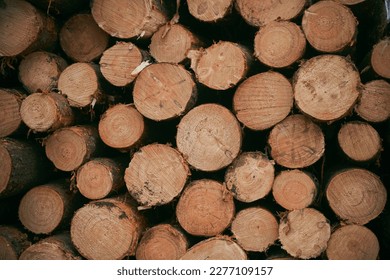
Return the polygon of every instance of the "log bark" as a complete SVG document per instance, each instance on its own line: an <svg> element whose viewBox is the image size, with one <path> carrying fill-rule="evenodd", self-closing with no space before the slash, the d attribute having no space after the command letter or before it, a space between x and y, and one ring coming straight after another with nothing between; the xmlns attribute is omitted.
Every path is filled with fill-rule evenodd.
<svg viewBox="0 0 390 280"><path fill-rule="evenodd" d="M21 105L20 112L23 122L31 129L35 132L48 132L53 131L62 127L68 126L74 123L75 117L67 99L63 95L52 92L46 93L33 93L23 100Z"/></svg>
<svg viewBox="0 0 390 280"><path fill-rule="evenodd" d="M309 207L313 203L316 198L318 191L318 187L315 180L313 176L307 172L296 169L292 170L288 170L282 171L276 176L272 189L273 196L276 202L284 208L288 210L297 210Z"/></svg>
<svg viewBox="0 0 390 280"><path fill-rule="evenodd" d="M328 183L326 190L326 196L331 208L338 217L344 222L349 224L351 223L363 225L376 218L383 210L385 206L387 198L387 191L379 177L375 174L367 170L358 168L351 168L340 171L333 176Z"/></svg>
<svg viewBox="0 0 390 280"><path fill-rule="evenodd" d="M274 163L267 158L267 156L260 152L246 152L239 155L227 169L225 175L225 184L227 188L237 200L248 203L255 201L264 197L269 193L272 187L274 179Z"/></svg>
<svg viewBox="0 0 390 280"><path fill-rule="evenodd" d="M127 188L132 197L141 205L150 207L167 204L180 194L185 185L189 175L189 168L182 155L175 149L167 145L159 144L151 144L141 148L139 151L134 154L125 173L125 180Z"/></svg>
<svg viewBox="0 0 390 280"><path fill-rule="evenodd" d="M61 47L68 57L77 62L90 62L100 57L101 55L108 46L109 40L109 35L101 29L99 27L90 14L78 14L73 16L65 22L61 29L59 36Z"/></svg>
<svg viewBox="0 0 390 280"><path fill-rule="evenodd" d="M252 130L264 130L270 128L284 119L290 112L293 106L293 92L291 84L284 76L276 72L265 72L250 77L239 85L233 97L233 109L239 121Z"/></svg>
<svg viewBox="0 0 390 280"><path fill-rule="evenodd" d="M375 73L381 77L386 79L390 79L390 37L386 37L381 40L373 47L370 60L372 69Z"/></svg>
<svg viewBox="0 0 390 280"><path fill-rule="evenodd" d="M72 14L83 9L87 8L89 3L89 0L27 0L30 2L47 13L53 16L64 16Z"/></svg>
<svg viewBox="0 0 390 280"><path fill-rule="evenodd" d="M15 260L19 259L20 254L28 247L31 245L30 241L28 240L28 236L15 227L14 226L10 226L0 225L0 260Z"/></svg>
<svg viewBox="0 0 390 280"><path fill-rule="evenodd" d="M135 204L128 199L118 198L109 198L90 202L78 210L73 217L71 224L71 239L78 252L87 259L100 260L117 260L122 259L127 256L131 256L135 254L137 244L145 226L142 215L135 209Z"/></svg>
<svg viewBox="0 0 390 280"><path fill-rule="evenodd" d="M345 225L336 229L331 235L326 251L327 258L331 260L374 260L378 258L380 248L378 239L372 231L364 226L356 225Z"/></svg>
<svg viewBox="0 0 390 280"><path fill-rule="evenodd" d="M294 75L293 87L296 106L304 113L320 121L332 122L341 118L349 114L352 108L358 99L361 85L359 74L354 65L344 57L336 55L320 55L312 58L305 62Z"/></svg>
<svg viewBox="0 0 390 280"><path fill-rule="evenodd" d="M222 233L231 223L235 213L235 208L232 195L226 190L225 186L216 181L207 179L192 181L184 190L179 199L176 209L176 216L178 221L184 230L190 234L198 236L215 236Z"/></svg>
<svg viewBox="0 0 390 280"><path fill-rule="evenodd" d="M179 117L189 111L195 104L197 97L197 88L192 76L183 66L165 63L153 64L144 69L138 76L134 86L133 93L134 103L138 111L147 118L157 121L167 120Z"/></svg>
<svg viewBox="0 0 390 280"><path fill-rule="evenodd" d="M24 57L19 66L19 73L18 71L19 81L21 82L28 93L43 92L47 93L56 88L58 84L58 80L61 73L68 65L66 61L61 57L53 53L39 51L31 53Z"/></svg>
<svg viewBox="0 0 390 280"><path fill-rule="evenodd" d="M181 258L186 252L188 248L188 242L186 236L180 231L172 226L168 224L161 224L153 227L147 230L143 235L137 247L136 254L136 260L177 260Z"/></svg>
<svg viewBox="0 0 390 280"><path fill-rule="evenodd" d="M0 18L5 19L0 21L0 56L15 56L23 54L27 54L30 52L41 49L49 50L53 49L57 39L57 32L54 20L51 18L46 16L29 3L25 1L17 0L3 0L0 9Z"/></svg>
<svg viewBox="0 0 390 280"><path fill-rule="evenodd" d="M278 238L278 222L272 213L265 209L260 207L251 207L238 212L231 225L231 230L236 241L245 251L264 252L275 243Z"/></svg>
<svg viewBox="0 0 390 280"><path fill-rule="evenodd" d="M178 126L176 138L177 147L189 164L197 169L205 171L214 171L219 170L227 166L238 156L242 142L242 134L240 126L237 120L231 112L223 106L216 104L205 104L196 107L186 114L181 120Z"/></svg>
<svg viewBox="0 0 390 280"><path fill-rule="evenodd" d="M22 92L16 90L10 89L0 88L0 112L2 112L2 116L0 119L0 137L5 137L9 136L18 132L22 127L23 122L20 113L20 108L22 101L25 96Z"/></svg>
<svg viewBox="0 0 390 280"><path fill-rule="evenodd" d="M214 22L222 19L226 17L231 12L234 0L221 0L213 1L211 4L210 1L200 0L189 0L187 1L189 13L193 16L200 21L209 22Z"/></svg>
<svg viewBox="0 0 390 280"><path fill-rule="evenodd" d="M269 145L271 149L271 156L275 161L277 163L288 168L301 168L309 166L315 163L321 158L325 151L325 141L323 133L320 127L313 122L308 118L302 115L296 114L298 115L291 115L277 125L271 130L268 140Z"/></svg>
<svg viewBox="0 0 390 280"><path fill-rule="evenodd" d="M302 259L308 259L317 257L326 250L328 241L330 237L331 231L330 225L325 216L320 212L312 208L305 208L300 210L294 210L289 212L281 219L279 227L279 238L282 244L282 248L286 250L291 256Z"/></svg>

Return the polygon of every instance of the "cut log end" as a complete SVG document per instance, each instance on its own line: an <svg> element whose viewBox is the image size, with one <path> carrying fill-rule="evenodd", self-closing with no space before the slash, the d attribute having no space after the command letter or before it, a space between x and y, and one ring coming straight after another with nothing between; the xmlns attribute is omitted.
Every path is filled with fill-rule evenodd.
<svg viewBox="0 0 390 280"><path fill-rule="evenodd" d="M373 50L371 56L371 63L372 67L375 72L375 73L384 78L389 79L390 79L390 37L386 37L377 43L373 48Z"/></svg>
<svg viewBox="0 0 390 280"><path fill-rule="evenodd" d="M214 22L219 20L223 18L230 13L231 8L233 4L233 0L221 0L213 1L211 4L210 1L204 0L188 0L187 3L190 14L196 18L201 21L208 22Z"/></svg>
<svg viewBox="0 0 390 280"><path fill-rule="evenodd" d="M10 153L4 145L1 145L1 141L0 143L0 161L2 164L2 166L0 174L0 194L7 189L7 186L11 178L12 174L11 175L13 168L13 161L11 157Z"/></svg>
<svg viewBox="0 0 390 280"><path fill-rule="evenodd" d="M0 88L0 111L3 115L0 119L0 137L5 137L10 135L18 131L22 124L22 119L20 113L20 107L22 102L23 94L15 90L3 89Z"/></svg>
<svg viewBox="0 0 390 280"><path fill-rule="evenodd" d="M176 216L181 226L190 234L198 236L214 236L222 233L230 224L234 216L235 208L233 200L233 196L229 193L223 185L213 180L204 179L202 180L194 181L186 187L179 199L176 210Z"/></svg>
<svg viewBox="0 0 390 280"><path fill-rule="evenodd" d="M19 259L20 254L31 244L28 240L28 236L15 227L11 226L0 226L0 260L15 260Z"/></svg>
<svg viewBox="0 0 390 280"><path fill-rule="evenodd" d="M228 190L230 190L235 198L240 201L249 203L265 197L271 190L274 179L274 164L265 155L260 152L246 152L238 156L227 170L225 176L225 183Z"/></svg>

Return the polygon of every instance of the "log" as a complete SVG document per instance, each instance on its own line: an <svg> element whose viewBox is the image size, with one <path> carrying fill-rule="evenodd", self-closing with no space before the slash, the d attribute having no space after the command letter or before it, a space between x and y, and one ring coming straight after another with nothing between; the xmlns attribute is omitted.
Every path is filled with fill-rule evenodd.
<svg viewBox="0 0 390 280"><path fill-rule="evenodd" d="M134 154L125 173L125 182L128 190L131 195L140 205L149 207L167 204L180 194L185 185L189 175L189 168L182 155L175 149L167 145L159 144L151 144L141 148L139 151Z"/></svg>
<svg viewBox="0 0 390 280"><path fill-rule="evenodd" d="M181 259L182 260L246 260L247 256L245 252L238 244L231 240L231 238L227 236L220 236L207 239L200 242L191 247Z"/></svg>
<svg viewBox="0 0 390 280"><path fill-rule="evenodd" d="M191 67L195 73L198 81L203 84L212 89L221 90L225 90L233 87L239 83L240 81L244 79L249 69L252 59L250 52L244 46L234 43L225 41L221 41L207 48L188 52L187 56L191 59Z"/></svg>
<svg viewBox="0 0 390 280"><path fill-rule="evenodd" d="M264 198L271 190L274 179L274 163L267 158L267 156L260 152L246 152L239 155L227 169L225 175L225 184L227 188L237 200L248 203Z"/></svg>
<svg viewBox="0 0 390 280"><path fill-rule="evenodd" d="M339 53L349 49L355 44L357 32L357 21L352 12L348 7L334 1L319 1L308 8L304 13L302 20L302 28L307 40L313 48L321 52L334 53Z"/></svg>
<svg viewBox="0 0 390 280"><path fill-rule="evenodd" d="M0 198L4 198L22 193L26 191L32 187L44 182L50 177L52 167L45 156L40 147L30 142L8 138L0 139L0 160L2 168L0 170Z"/></svg>
<svg viewBox="0 0 390 280"><path fill-rule="evenodd" d="M92 106L92 104L99 103L103 98L98 78L96 66L92 64L79 62L71 65L66 68L61 74L58 81L58 88L61 93L67 96L69 103L72 107L76 107L80 108L88 106Z"/></svg>
<svg viewBox="0 0 390 280"><path fill-rule="evenodd" d="M375 73L381 77L386 79L390 79L390 37L386 37L381 40L373 47L370 59L372 69Z"/></svg>
<svg viewBox="0 0 390 280"><path fill-rule="evenodd" d="M224 18L231 12L234 0L221 0L213 1L211 4L210 1L200 0L187 0L188 9L190 14L197 19L204 22L215 22Z"/></svg>
<svg viewBox="0 0 390 280"><path fill-rule="evenodd" d="M101 29L99 27L90 14L76 14L66 21L62 27L59 36L60 44L62 49L66 54L69 57L74 61L79 62L90 62L98 58L108 46L109 40L109 35Z"/></svg>
<svg viewBox="0 0 390 280"><path fill-rule="evenodd" d="M91 200L102 199L120 191L124 185L124 176L125 166L120 160L116 160L109 158L94 158L81 166L77 171L76 180L78 189L83 196Z"/></svg>
<svg viewBox="0 0 390 280"><path fill-rule="evenodd" d="M355 107L355 112L363 119L369 122L377 123L378 122L383 122L390 118L390 84L384 80L375 80L369 82L364 85L361 92L361 96L358 102Z"/></svg>
<svg viewBox="0 0 390 280"><path fill-rule="evenodd" d="M378 158L382 150L381 138L377 131L373 127L367 123L358 121L352 121L344 124L340 129L337 137L339 146L344 154L351 160L357 162L371 162Z"/></svg>
<svg viewBox="0 0 390 280"><path fill-rule="evenodd" d="M75 203L74 196L70 191L69 184L63 181L48 183L43 185L37 186L28 191L23 197L19 205L18 215L21 222L24 227L35 234L49 234L58 229L67 225L71 218L76 207Z"/></svg>
<svg viewBox="0 0 390 280"><path fill-rule="evenodd" d="M53 19L44 15L28 2L19 0L2 0L2 4L0 8L0 18L5 19L0 21L0 56L15 56L29 53L39 49L50 50L54 47L57 37L57 33L55 23Z"/></svg>
<svg viewBox="0 0 390 280"><path fill-rule="evenodd" d="M162 26L155 32L151 38L151 42L149 46L150 53L157 62L177 63L183 63L187 57L187 53L191 50L199 49L203 44L199 38L187 28L180 24L169 24Z"/></svg>
<svg viewBox="0 0 390 280"><path fill-rule="evenodd" d="M214 171L219 170L229 165L237 156L240 150L242 142L242 134L240 126L237 120L229 110L218 104L205 104L196 107L186 114L181 120L178 126L176 138L177 147L189 164L197 169L205 171Z"/></svg>
<svg viewBox="0 0 390 280"><path fill-rule="evenodd" d="M0 119L0 138L9 136L18 132L22 127L22 119L20 113L20 108L22 101L25 96L22 92L16 90L10 89L0 88L0 112L4 113Z"/></svg>
<svg viewBox="0 0 390 280"><path fill-rule="evenodd" d="M127 256L131 256L135 254L137 244L143 231L145 226L143 218L136 208L135 204L127 198L114 198L92 201L76 211L72 220L70 230L72 242L79 253L87 259L100 260L117 260L122 259Z"/></svg>
<svg viewBox="0 0 390 280"><path fill-rule="evenodd" d="M114 37L127 39L137 37L146 38L150 38L153 33L162 25L168 21L169 12L165 6L164 2L157 0L123 0L119 1L115 0L94 0L91 4L91 11L93 16L99 27Z"/></svg>
<svg viewBox="0 0 390 280"><path fill-rule="evenodd" d="M358 99L361 85L359 74L354 65L349 60L344 57L336 55L321 55L312 58L305 62L294 75L293 87L294 89L294 97L296 105L303 113L312 117L317 120L321 121L332 122L348 115L350 111Z"/></svg>
<svg viewBox="0 0 390 280"><path fill-rule="evenodd" d="M311 165L318 161L321 158L325 151L325 140L321 128L304 115L297 114L295 115L291 115L275 126L271 131L268 140L269 145L271 149L271 156L278 164L288 168L303 168Z"/></svg>
<svg viewBox="0 0 390 280"><path fill-rule="evenodd" d="M244 19L248 24L253 26L260 27L264 26L273 21L280 20L291 20L297 18L303 11L308 1L304 0L282 0L278 1L268 0L264 0L259 3L259 1L249 0L235 0L235 7L238 12Z"/></svg>
<svg viewBox="0 0 390 280"><path fill-rule="evenodd" d="M135 82L133 92L134 103L138 111L147 118L157 121L173 119L184 114L194 106L197 98L197 92L196 85L191 75L183 66L165 63L157 63L149 66L142 71L138 76Z"/></svg>
<svg viewBox="0 0 390 280"><path fill-rule="evenodd" d="M83 9L87 8L89 3L89 0L27 0L30 2L47 13L53 16L64 16L72 14Z"/></svg>
<svg viewBox="0 0 390 280"><path fill-rule="evenodd" d="M138 75L145 65L146 66L150 64L149 60L150 58L148 53L130 42L118 42L113 46L104 51L99 63L100 65L100 70L105 79L113 85L115 86L122 87L130 85Z"/></svg>
<svg viewBox="0 0 390 280"><path fill-rule="evenodd" d="M186 252L188 248L188 242L186 236L180 231L172 226L168 224L160 224L148 229L143 235L137 247L136 254L136 260L177 260L181 258Z"/></svg>
<svg viewBox="0 0 390 280"><path fill-rule="evenodd" d="M63 233L59 233L43 239L36 243L28 247L20 256L19 260L80 260L81 258L75 249L71 242L69 232L65 232Z"/></svg>
<svg viewBox="0 0 390 280"><path fill-rule="evenodd" d="M383 210L385 206L387 198L387 191L379 177L375 174L367 170L359 168L349 168L336 173L329 181L326 188L326 196L330 206L334 213L343 221L348 224L352 223L362 225L366 224L377 217Z"/></svg>
<svg viewBox="0 0 390 280"><path fill-rule="evenodd" d="M327 258L331 260L376 260L378 257L380 248L378 239L372 231L364 226L358 225L344 225L335 230L331 235L326 251Z"/></svg>
<svg viewBox="0 0 390 280"><path fill-rule="evenodd" d="M18 71L19 80L28 93L43 92L49 92L57 87L59 77L61 73L68 65L66 61L61 57L53 53L45 52L41 51L37 51L29 54L23 58L19 66L19 73Z"/></svg>
<svg viewBox="0 0 390 280"><path fill-rule="evenodd" d="M0 225L0 260L15 260L19 259L20 254L28 247L31 245L26 234L22 232L14 226L10 226Z"/></svg>
<svg viewBox="0 0 390 280"><path fill-rule="evenodd" d="M272 68L285 68L295 63L301 59L305 52L306 48L306 38L301 28L295 23L287 21L274 21L276 22L271 22L262 28L256 33L254 41L254 56L262 63Z"/></svg>
<svg viewBox="0 0 390 280"><path fill-rule="evenodd" d="M245 251L264 252L275 243L278 238L278 222L272 213L265 209L260 207L251 207L238 212L231 225L231 230L236 241Z"/></svg>
<svg viewBox="0 0 390 280"><path fill-rule="evenodd" d="M274 183L272 187L272 193L274 198L276 202L284 208L288 210L297 210L309 207L315 201L318 191L318 187L316 181L312 175L305 171L295 169L293 170L285 170L280 172L275 178Z"/></svg>
<svg viewBox="0 0 390 280"><path fill-rule="evenodd" d="M33 132L48 132L53 131L62 127L68 126L73 124L75 119L73 112L66 97L60 94L53 92L46 93L33 93L23 100L20 110L20 114L23 121Z"/></svg>
<svg viewBox="0 0 390 280"><path fill-rule="evenodd" d="M238 87L233 98L233 109L239 121L252 130L264 130L270 128L288 116L293 106L293 92L291 84L284 76L276 72L264 72L250 77L241 83Z"/></svg>
<svg viewBox="0 0 390 280"><path fill-rule="evenodd" d="M101 143L99 138L97 129L93 126L89 125L79 125L77 126L67 127L56 130L55 132L48 137L45 145L45 149L48 159L52 161L57 169L64 171L71 171L75 170L94 156L98 154Z"/></svg>
<svg viewBox="0 0 390 280"><path fill-rule="evenodd" d="M198 236L206 236L208 237L215 236L222 233L231 223L234 217L235 209L233 197L222 184L216 181L207 179L202 179L193 181L184 189L182 194L179 199L176 209L176 216L178 221L183 229L190 234Z"/></svg>
<svg viewBox="0 0 390 280"><path fill-rule="evenodd" d="M118 104L107 109L101 117L98 127L100 137L106 145L121 151L127 151L134 147L136 147L141 144L146 134L146 125L143 117L133 105Z"/></svg>
<svg viewBox="0 0 390 280"><path fill-rule="evenodd" d="M279 238L283 249L285 249L291 256L302 259L308 259L317 257L326 250L328 241L330 237L331 231L330 225L325 216L320 212L312 208L306 208L299 210L293 210L289 212L281 219L279 227Z"/></svg>

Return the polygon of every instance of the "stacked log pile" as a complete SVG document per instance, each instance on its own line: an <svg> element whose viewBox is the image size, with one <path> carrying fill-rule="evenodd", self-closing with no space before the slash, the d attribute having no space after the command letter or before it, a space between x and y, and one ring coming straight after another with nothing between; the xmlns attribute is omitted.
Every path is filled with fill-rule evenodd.
<svg viewBox="0 0 390 280"><path fill-rule="evenodd" d="M384 0L332 1L177 0L96 0L92 1L0 0L0 259L101 259L105 260L128 259L150 260L165 259L390 259L390 206L387 195L390 183L390 38L386 36L387 12Z"/></svg>

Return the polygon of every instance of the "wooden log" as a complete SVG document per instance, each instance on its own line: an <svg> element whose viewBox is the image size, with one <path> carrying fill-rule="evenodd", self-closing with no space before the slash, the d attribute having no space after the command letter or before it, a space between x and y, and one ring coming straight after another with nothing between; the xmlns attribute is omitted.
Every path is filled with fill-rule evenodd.
<svg viewBox="0 0 390 280"><path fill-rule="evenodd" d="M312 47L321 52L335 53L346 50L355 44L357 32L357 21L349 8L341 4L334 1L319 1L308 8L304 13L302 20L302 28L308 41Z"/></svg>
<svg viewBox="0 0 390 280"><path fill-rule="evenodd" d="M372 69L375 73L381 77L386 79L390 79L390 37L386 37L381 40L373 47L370 59Z"/></svg>
<svg viewBox="0 0 390 280"><path fill-rule="evenodd" d="M306 38L301 28L295 23L287 21L276 21L270 23L263 27L256 33L254 41L254 55L259 61L268 66L274 68L284 68L290 66L302 58L305 52L306 46Z"/></svg>
<svg viewBox="0 0 390 280"><path fill-rule="evenodd" d="M72 107L76 107L83 108L81 107L91 106L91 104L99 103L103 98L97 73L97 69L95 65L87 63L78 62L71 65L66 68L61 74L58 81L58 88L62 94L66 95L68 99L69 103Z"/></svg>
<svg viewBox="0 0 390 280"><path fill-rule="evenodd" d="M75 170L98 153L100 146L100 141L97 130L95 127L88 125L79 125L77 126L67 127L56 130L55 132L48 137L45 146L46 156L54 163L55 167L63 171L71 171Z"/></svg>
<svg viewBox="0 0 390 280"><path fill-rule="evenodd" d="M197 98L197 92L196 85L191 75L183 66L165 63L153 64L144 69L138 76L134 86L133 93L134 103L138 111L147 118L157 121L172 119L184 114L194 106Z"/></svg>
<svg viewBox="0 0 390 280"><path fill-rule="evenodd" d="M361 93L361 97L355 107L355 111L360 117L369 122L383 122L390 118L390 84L384 80L376 80L368 82L364 85Z"/></svg>
<svg viewBox="0 0 390 280"><path fill-rule="evenodd" d="M35 132L46 132L55 130L73 124L75 118L72 110L66 97L60 94L52 92L46 93L33 93L23 100L20 110L20 114L24 123Z"/></svg>
<svg viewBox="0 0 390 280"><path fill-rule="evenodd" d="M0 197L3 198L15 195L26 191L30 188L46 181L51 174L50 168L52 168L40 147L30 142L8 138L0 139L0 162L2 163L0 171Z"/></svg>
<svg viewBox="0 0 390 280"><path fill-rule="evenodd" d="M236 0L235 4L235 8L249 25L260 27L266 25L272 21L281 20L290 20L295 18L299 16L303 11L308 1L304 0L282 0L278 1L268 0L264 0L259 3L259 1L249 0Z"/></svg>
<svg viewBox="0 0 390 280"><path fill-rule="evenodd" d="M188 242L186 236L180 231L172 226L168 224L160 224L148 229L143 235L137 247L136 254L136 260L177 260L181 258L186 252L188 248Z"/></svg>
<svg viewBox="0 0 390 280"><path fill-rule="evenodd" d="M146 125L143 117L133 105L117 104L106 110L103 115L102 115L98 126L99 134L102 140L106 145L123 151L127 151L132 148L138 146L142 141L146 134Z"/></svg>
<svg viewBox="0 0 390 280"><path fill-rule="evenodd" d="M176 217L182 228L187 232L193 235L200 236L215 236L222 233L231 223L235 213L235 208L232 195L226 190L225 186L216 181L207 179L206 179L192 181L184 190L179 199L176 209Z"/></svg>
<svg viewBox="0 0 390 280"><path fill-rule="evenodd" d="M267 156L260 152L246 152L239 155L227 169L225 175L225 184L227 188L237 200L248 203L255 201L264 197L270 192L274 179L274 163L267 158Z"/></svg>
<svg viewBox="0 0 390 280"><path fill-rule="evenodd" d="M330 237L331 231L330 225L325 216L320 212L312 208L305 208L300 210L293 210L289 212L281 219L279 227L279 238L282 244L282 248L286 250L290 255L297 258L306 259L314 258L320 256L320 254L326 250L327 244Z"/></svg>
<svg viewBox="0 0 390 280"><path fill-rule="evenodd" d="M295 103L302 112L320 121L324 121L331 122L339 119L347 115L358 99L361 85L359 73L351 62L344 57L336 55L320 55L312 58L305 62L295 74L293 83Z"/></svg>
<svg viewBox="0 0 390 280"><path fill-rule="evenodd" d="M92 200L102 199L112 194L119 192L124 185L124 176L125 166L120 160L116 160L109 158L94 158L81 166L77 171L76 180L78 189L83 196Z"/></svg>
<svg viewBox="0 0 390 280"><path fill-rule="evenodd" d="M87 8L89 3L89 0L27 0L30 2L35 6L41 9L52 16L64 16L72 14L83 9Z"/></svg>
<svg viewBox="0 0 390 280"><path fill-rule="evenodd" d="M325 151L325 142L323 133L320 127L313 122L308 118L302 115L297 114L295 115L291 115L274 127L271 131L268 140L271 150L271 156L275 161L277 163L288 168L301 168L309 166L315 163L321 158Z"/></svg>
<svg viewBox="0 0 390 280"><path fill-rule="evenodd" d="M159 144L151 144L141 148L139 151L134 154L125 173L125 182L128 190L132 197L141 205L150 207L154 206L167 204L180 194L185 185L189 175L189 168L182 155L175 149L167 145Z"/></svg>
<svg viewBox="0 0 390 280"><path fill-rule="evenodd" d="M377 131L373 127L367 123L358 121L352 121L344 124L340 129L337 137L339 146L343 152L350 160L358 162L369 162L374 160L378 158L382 150L381 138Z"/></svg>
<svg viewBox="0 0 390 280"><path fill-rule="evenodd" d="M11 226L0 225L0 260L15 260L19 259L20 254L28 247L31 245L30 241L28 240L28 236L15 227Z"/></svg>
<svg viewBox="0 0 390 280"><path fill-rule="evenodd" d="M19 259L22 260L77 260L81 259L71 242L69 232L65 232L63 233L59 233L43 239L36 243L28 247L21 255Z"/></svg>
<svg viewBox="0 0 390 280"><path fill-rule="evenodd" d="M2 114L0 120L0 138L9 136L17 132L21 129L22 125L22 119L20 113L20 108L22 101L25 96L22 92L16 90L10 89L0 88L0 111Z"/></svg>
<svg viewBox="0 0 390 280"><path fill-rule="evenodd" d="M168 21L168 16L169 12L162 1L154 0L123 0L119 1L115 0L94 0L91 4L91 11L93 16L99 27L115 38L131 38L135 37L150 38L153 33L162 25Z"/></svg>
<svg viewBox="0 0 390 280"><path fill-rule="evenodd" d="M278 238L278 222L272 213L265 209L260 207L252 207L239 211L232 222L231 229L233 236L238 244L246 251L265 252L269 247L275 243Z"/></svg>
<svg viewBox="0 0 390 280"><path fill-rule="evenodd" d="M62 27L59 36L61 47L68 57L77 62L90 62L98 58L108 46L109 40L109 35L101 29L99 27L90 14L76 14L66 21Z"/></svg>
<svg viewBox="0 0 390 280"><path fill-rule="evenodd" d="M145 226L143 218L136 209L135 203L131 202L128 198L111 198L109 199L104 199L91 202L76 211L71 223L71 238L75 247L80 254L87 259L102 260L117 260L122 259L127 256L131 256L135 254L137 244L143 231Z"/></svg>
<svg viewBox="0 0 390 280"><path fill-rule="evenodd" d="M149 54L145 51L139 48L135 45L130 42L117 42L115 45L105 50L101 58L99 63L101 72L105 79L115 86L123 87L131 84L141 71L145 67L150 64L149 60L150 58Z"/></svg>
<svg viewBox="0 0 390 280"><path fill-rule="evenodd" d="M233 87L239 83L240 81L244 79L249 69L252 59L250 52L244 46L234 43L225 41L221 41L205 49L189 51L187 55L191 60L191 67L195 73L198 81L210 88L218 90L225 90Z"/></svg>
<svg viewBox="0 0 390 280"><path fill-rule="evenodd" d="M205 171L215 171L223 168L229 165L237 156L240 150L242 142L242 134L240 126L237 120L229 110L218 104L205 104L196 107L186 114L181 120L178 126L176 138L177 147L189 164L197 169Z"/></svg>
<svg viewBox="0 0 390 280"><path fill-rule="evenodd" d="M378 258L380 248L378 239L372 231L364 226L358 225L344 225L335 230L331 235L326 251L327 258L331 260L374 260Z"/></svg>
<svg viewBox="0 0 390 280"><path fill-rule="evenodd" d="M338 217L344 222L349 224L351 223L363 225L376 218L383 210L385 206L387 198L387 191L379 177L375 174L367 170L358 168L350 168L345 170L340 171L333 176L328 183L326 190L326 196L331 208Z"/></svg>
<svg viewBox="0 0 390 280"><path fill-rule="evenodd" d="M316 198L318 191L318 187L315 180L312 175L304 171L296 169L292 170L288 170L282 171L276 176L272 189L273 196L276 202L284 208L288 210L297 210L309 207L313 203Z"/></svg>
<svg viewBox="0 0 390 280"><path fill-rule="evenodd" d="M19 66L19 73L18 71L19 81L21 82L28 93L43 92L49 92L55 88L57 88L58 82L59 77L61 73L68 65L66 61L61 57L53 53L38 51L29 54L23 58Z"/></svg>
<svg viewBox="0 0 390 280"><path fill-rule="evenodd" d="M200 242L191 247L181 259L182 260L246 260L247 256L245 252L238 244L231 240L231 238L227 236L220 236L207 239Z"/></svg>
<svg viewBox="0 0 390 280"><path fill-rule="evenodd" d="M28 191L23 197L19 205L18 216L19 214L19 219L25 228L36 234L49 234L58 229L67 225L71 218L76 207L75 203L74 196L70 191L69 185L66 182L60 181L37 186Z"/></svg>
<svg viewBox="0 0 390 280"><path fill-rule="evenodd" d="M210 1L200 0L188 0L187 3L190 14L200 21L209 22L215 22L224 18L231 12L234 0L221 0L213 1L211 4Z"/></svg>
<svg viewBox="0 0 390 280"><path fill-rule="evenodd" d="M233 98L233 109L239 121L243 123L247 127L253 130L264 130L270 128L284 119L290 112L293 106L293 92L291 84L284 76L276 72L264 72L250 77L241 83L238 87Z"/></svg>
<svg viewBox="0 0 390 280"><path fill-rule="evenodd" d="M15 56L28 53L40 49L50 50L54 47L57 37L56 27L53 19L44 15L28 2L19 0L2 0L0 11L0 18L5 19L0 21L0 56Z"/></svg>

